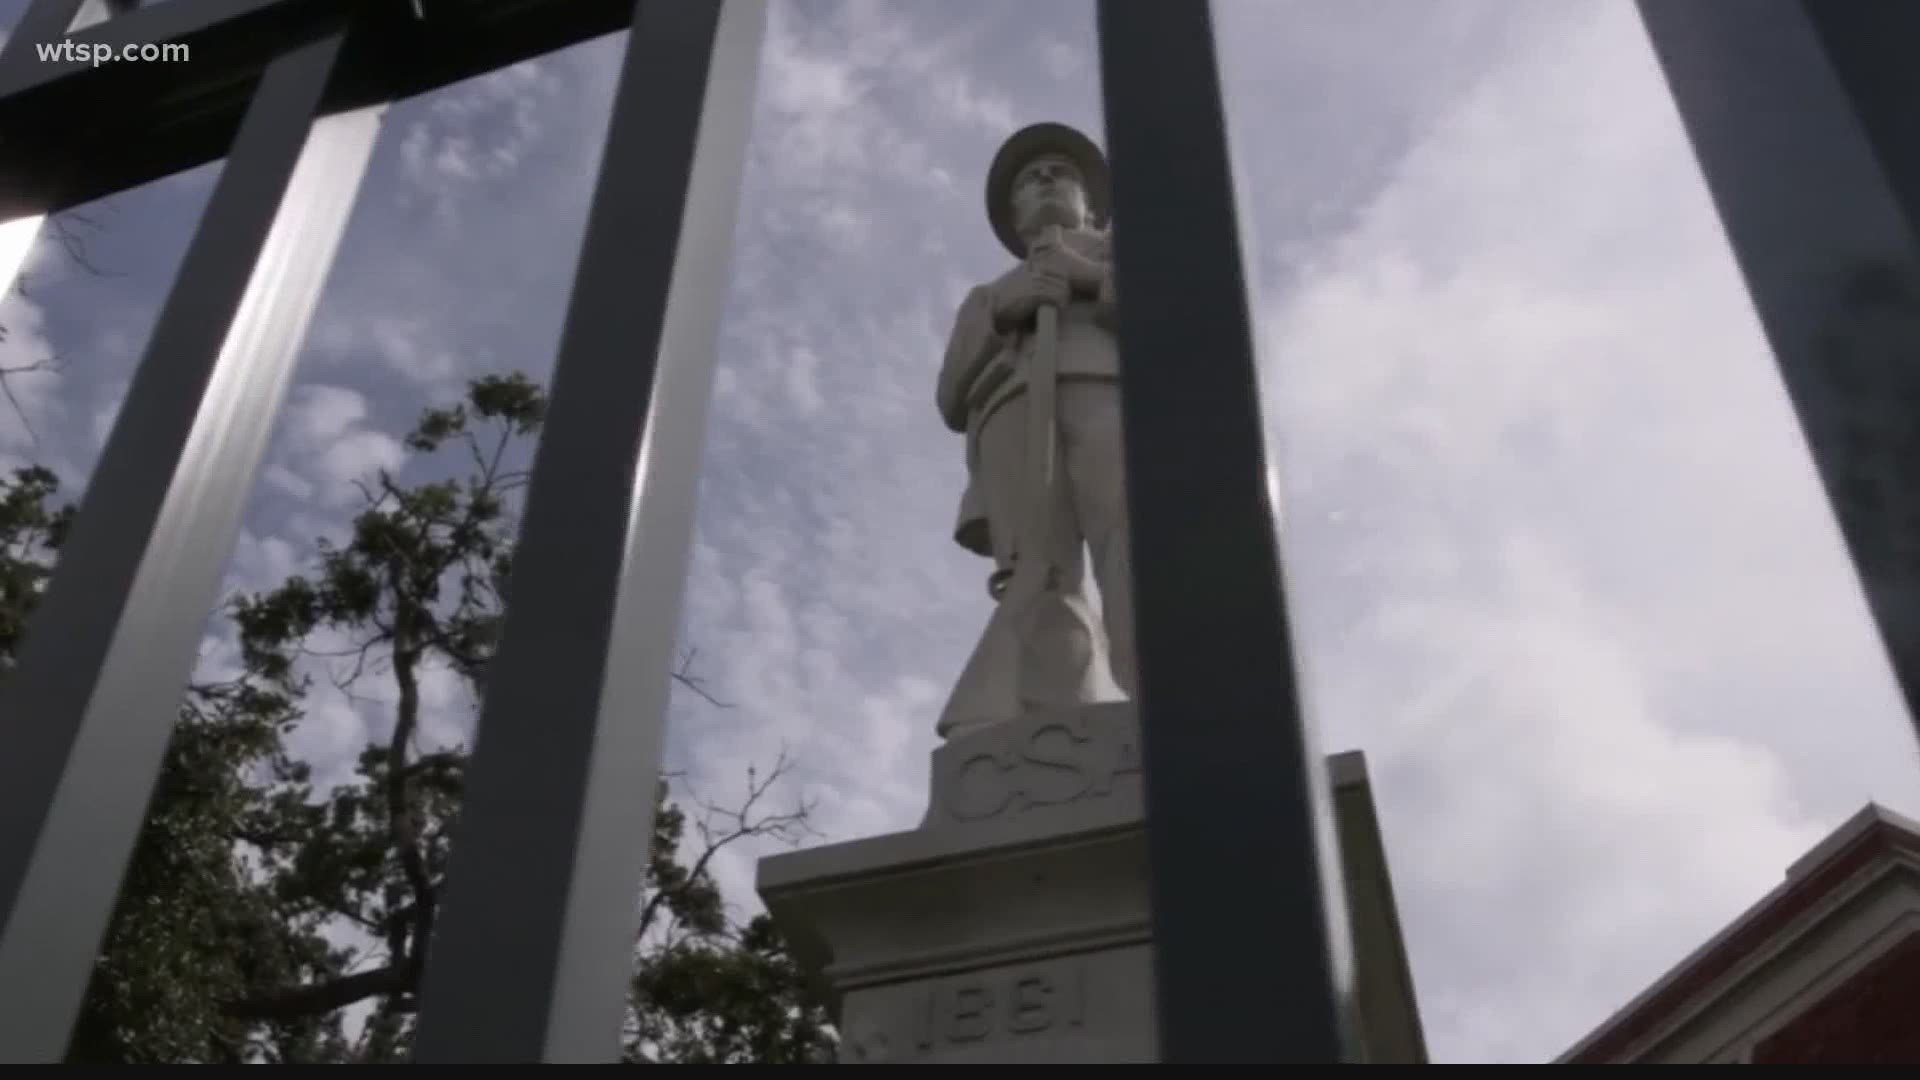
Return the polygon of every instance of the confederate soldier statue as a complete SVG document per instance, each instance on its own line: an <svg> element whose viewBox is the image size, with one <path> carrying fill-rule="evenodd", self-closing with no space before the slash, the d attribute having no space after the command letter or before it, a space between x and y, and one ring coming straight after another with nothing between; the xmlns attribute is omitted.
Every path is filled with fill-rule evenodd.
<svg viewBox="0 0 1920 1080"><path fill-rule="evenodd" d="M1007 720L1036 709L1072 708L1099 699L1104 673L1129 697L1135 693L1130 567L1108 222L1108 170L1103 154L1087 136L1065 125L1041 122L1013 134L990 164L985 193L988 220L1017 263L995 280L972 288L958 311L938 379L937 402L947 427L965 435L968 480L954 537L960 545L995 562L989 588L998 605L938 724L940 735ZM1085 589L1089 574L1099 589L1103 619L1095 619Z"/></svg>

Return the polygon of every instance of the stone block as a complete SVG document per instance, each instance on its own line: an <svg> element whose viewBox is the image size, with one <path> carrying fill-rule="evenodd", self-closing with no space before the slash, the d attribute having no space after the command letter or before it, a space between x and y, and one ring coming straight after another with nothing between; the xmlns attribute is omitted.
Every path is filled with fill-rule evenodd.
<svg viewBox="0 0 1920 1080"><path fill-rule="evenodd" d="M932 753L928 813L915 830L772 856L760 863L758 889L804 965L824 979L838 1005L843 1062L1151 1062L1154 1058L1145 838L1136 728L1131 705L1115 703L1032 717L959 737Z"/></svg>
<svg viewBox="0 0 1920 1080"><path fill-rule="evenodd" d="M834 1003L844 1063L1121 1063L1157 1061L1147 849L1138 725L1133 705L1119 701L1042 714L956 736L931 754L928 812L913 830L780 854L759 863L758 891L804 967L823 983ZM1361 1037L1355 1060L1376 1063L1426 1063L1426 1050L1364 758L1354 750L1327 758L1356 964L1355 1008Z"/></svg>

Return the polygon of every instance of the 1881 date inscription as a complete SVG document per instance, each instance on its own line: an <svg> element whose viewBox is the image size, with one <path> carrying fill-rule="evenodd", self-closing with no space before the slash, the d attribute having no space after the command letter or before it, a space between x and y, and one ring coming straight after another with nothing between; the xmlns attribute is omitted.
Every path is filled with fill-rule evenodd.
<svg viewBox="0 0 1920 1080"><path fill-rule="evenodd" d="M930 1051L943 1044L956 1045L977 1042L999 1036L1025 1036L1084 1025L1086 1013L1087 977L1083 963L1032 966L960 978L924 989L913 998L911 1014L911 1041L919 1051Z"/></svg>
<svg viewBox="0 0 1920 1080"><path fill-rule="evenodd" d="M944 1055L1012 1040L1077 1033L1087 1026L1089 979L1085 958L1073 958L950 977L917 986L888 991L884 997L867 1001L845 1030L839 1056L845 1063L876 1063L917 1059L938 1060Z"/></svg>

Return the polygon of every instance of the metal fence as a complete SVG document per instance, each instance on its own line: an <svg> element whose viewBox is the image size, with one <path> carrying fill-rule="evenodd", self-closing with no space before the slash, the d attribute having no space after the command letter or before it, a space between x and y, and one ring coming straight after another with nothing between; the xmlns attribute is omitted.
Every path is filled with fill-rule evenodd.
<svg viewBox="0 0 1920 1080"><path fill-rule="evenodd" d="M623 28L631 28L535 461L503 642L489 677L445 900L422 990L417 1061L615 1061L642 852L630 840L650 820L703 434L767 0L167 0L34 0L0 58L0 222L63 209L222 157L226 163L160 315L0 710L0 1061L57 1061L63 1054L153 786L252 478L387 103ZM1096 0L1100 69L1116 209L1126 456L1131 494L1160 1041L1165 1061L1337 1061L1343 1056L1343 941L1328 918L1341 893L1320 756L1298 700L1210 4ZM1910 282L1920 140L1904 123L1920 73L1905 63L1920 9L1897 1L1640 2L1819 460L1910 701L1917 685L1913 576L1902 561L1916 518L1844 496L1852 478L1910 479L1911 406L1863 441L1848 421L1906 385L1906 357L1871 345L1840 381L1825 342L1864 260ZM187 44L185 65L40 56L34 46L64 39L92 46Z"/></svg>

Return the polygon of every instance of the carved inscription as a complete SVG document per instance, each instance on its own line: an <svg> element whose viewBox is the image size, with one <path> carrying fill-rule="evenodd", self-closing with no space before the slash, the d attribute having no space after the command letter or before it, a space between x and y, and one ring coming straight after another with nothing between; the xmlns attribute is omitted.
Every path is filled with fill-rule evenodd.
<svg viewBox="0 0 1920 1080"><path fill-rule="evenodd" d="M1030 1036L1065 1028L1079 1028L1086 1021L1087 975L1084 963L1013 969L960 978L922 990L911 1002L912 1041L923 1053L944 1045L957 1046L980 1042L999 1035Z"/></svg>
<svg viewBox="0 0 1920 1080"><path fill-rule="evenodd" d="M1058 805L1111 794L1120 777L1140 773L1138 744L1130 728L1115 724L1096 724L1081 716L1048 722L991 742L959 759L945 787L944 805L950 814L961 822L977 821L1042 806Z"/></svg>

